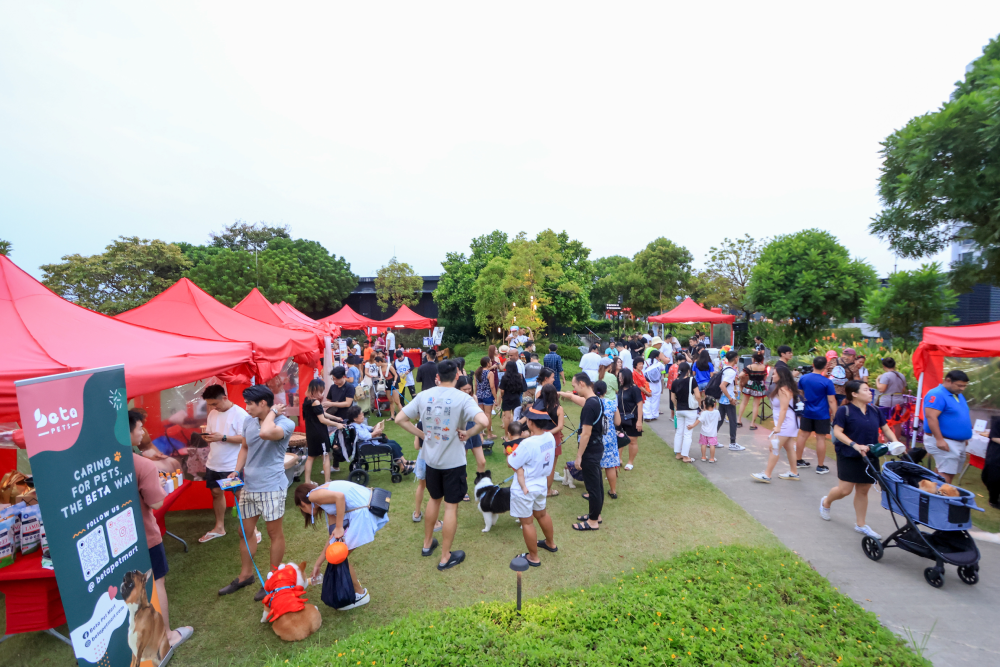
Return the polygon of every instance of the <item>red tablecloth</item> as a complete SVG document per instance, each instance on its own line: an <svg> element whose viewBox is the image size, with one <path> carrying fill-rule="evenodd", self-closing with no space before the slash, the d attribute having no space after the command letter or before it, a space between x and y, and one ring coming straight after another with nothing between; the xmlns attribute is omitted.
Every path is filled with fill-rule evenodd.
<svg viewBox="0 0 1000 667"><path fill-rule="evenodd" d="M414 374L415 375L416 370L421 366L422 360L422 354L420 350L413 349L415 350L408 350L404 351L404 355L410 362L412 366Z"/></svg>
<svg viewBox="0 0 1000 667"><path fill-rule="evenodd" d="M59 593L54 571L41 567L41 549L24 557L19 556L12 565L0 569L0 593L4 594L5 606L6 634L42 631L58 627L66 623L66 619Z"/></svg>

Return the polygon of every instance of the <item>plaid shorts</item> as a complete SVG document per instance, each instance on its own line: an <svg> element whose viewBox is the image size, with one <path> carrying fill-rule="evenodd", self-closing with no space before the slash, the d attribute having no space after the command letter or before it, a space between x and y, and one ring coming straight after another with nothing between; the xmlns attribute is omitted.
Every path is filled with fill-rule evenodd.
<svg viewBox="0 0 1000 667"><path fill-rule="evenodd" d="M285 511L286 491L262 492L248 492L244 490L240 496L239 504L241 513L244 518L262 516L265 521L274 521L282 518Z"/></svg>

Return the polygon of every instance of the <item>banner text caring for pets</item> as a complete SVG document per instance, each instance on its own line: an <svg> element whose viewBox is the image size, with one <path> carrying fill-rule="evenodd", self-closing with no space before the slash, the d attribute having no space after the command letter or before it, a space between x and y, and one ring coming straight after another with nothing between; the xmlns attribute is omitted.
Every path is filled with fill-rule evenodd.
<svg viewBox="0 0 1000 667"><path fill-rule="evenodd" d="M107 482L111 482L119 489L133 481L133 474L122 474L118 467L112 463L111 457L105 457L72 472L74 479L77 483L72 485L71 489L73 497L82 496L67 506L60 508L65 518L83 510L84 504L90 505L100 498L112 492Z"/></svg>

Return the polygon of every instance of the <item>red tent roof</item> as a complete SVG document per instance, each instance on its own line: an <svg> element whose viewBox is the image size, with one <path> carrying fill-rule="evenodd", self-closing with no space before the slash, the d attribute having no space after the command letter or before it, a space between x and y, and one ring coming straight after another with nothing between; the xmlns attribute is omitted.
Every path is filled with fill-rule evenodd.
<svg viewBox="0 0 1000 667"><path fill-rule="evenodd" d="M731 323L735 321L735 316L713 312L700 306L690 298L685 298L683 302L671 311L663 314L649 317L647 321L651 323L683 323L687 322L710 323Z"/></svg>
<svg viewBox="0 0 1000 667"><path fill-rule="evenodd" d="M309 326L317 328L334 337L339 337L341 334L341 327L335 324L329 323L322 323L306 315L287 302L281 302L272 306L281 311L292 319L300 322Z"/></svg>
<svg viewBox="0 0 1000 667"><path fill-rule="evenodd" d="M380 328L385 328L390 327L408 329L430 329L436 326L437 320L433 318L429 318L421 316L412 311L408 306L404 305L390 318L377 323Z"/></svg>
<svg viewBox="0 0 1000 667"><path fill-rule="evenodd" d="M982 324L946 327L924 327L922 341L914 352L912 358L914 373L919 379L921 372L925 374L921 390L922 395L940 384L943 378L943 361L945 356L960 357L993 357L1000 356L1000 321Z"/></svg>
<svg viewBox="0 0 1000 667"><path fill-rule="evenodd" d="M313 333L321 337L329 334L328 328L311 319L295 310L305 321L288 313L277 304L272 304L255 286L240 303L233 307L233 310L266 323L288 329L298 330ZM323 342L319 342L320 348Z"/></svg>
<svg viewBox="0 0 1000 667"><path fill-rule="evenodd" d="M19 421L14 381L24 379L124 363L128 395L135 396L218 375L225 378L225 371L249 362L252 352L250 344L243 342L220 342L176 335L132 325L72 304L54 293L23 271L5 256L0 256L0 319L3 329L3 352L0 356L0 421Z"/></svg>
<svg viewBox="0 0 1000 667"><path fill-rule="evenodd" d="M340 310L333 314L319 320L320 323L328 323L336 325L344 329L353 330L362 330L368 327L377 327L382 325L381 322L364 317L358 314L348 305L344 305Z"/></svg>
<svg viewBox="0 0 1000 667"><path fill-rule="evenodd" d="M315 333L285 329L270 325L232 310L209 295L188 279L184 278L140 307L116 315L117 319L155 329L213 340L244 341L252 343L254 351L251 372L260 381L268 380L279 372L289 357L305 355L297 360L310 361L318 359L321 353L320 344Z"/></svg>

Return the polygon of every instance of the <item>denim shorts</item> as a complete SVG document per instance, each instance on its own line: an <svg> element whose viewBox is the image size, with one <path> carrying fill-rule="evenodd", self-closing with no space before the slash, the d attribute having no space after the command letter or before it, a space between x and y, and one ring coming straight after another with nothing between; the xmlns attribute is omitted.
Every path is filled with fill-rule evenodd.
<svg viewBox="0 0 1000 667"><path fill-rule="evenodd" d="M414 473L416 479L421 480L425 480L426 476L426 464L422 457L422 453L418 453L417 460L416 458L415 465Z"/></svg>

